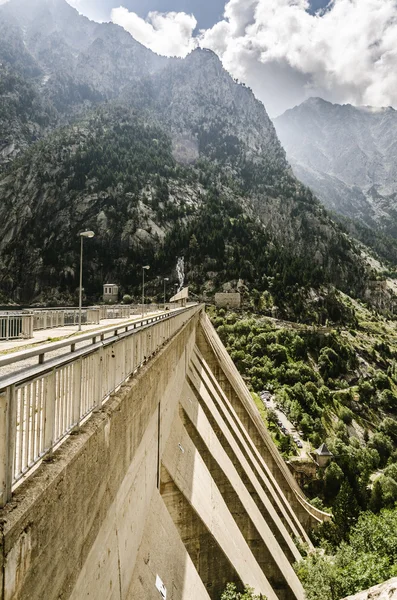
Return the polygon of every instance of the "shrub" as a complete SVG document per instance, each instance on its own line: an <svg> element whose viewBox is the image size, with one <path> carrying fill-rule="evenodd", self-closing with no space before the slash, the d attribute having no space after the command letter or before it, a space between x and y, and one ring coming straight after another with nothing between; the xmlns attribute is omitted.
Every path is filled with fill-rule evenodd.
<svg viewBox="0 0 397 600"><path fill-rule="evenodd" d="M388 376L384 373L380 371L379 371L373 380L374 384L378 390L383 390L390 389L390 382Z"/></svg>
<svg viewBox="0 0 397 600"><path fill-rule="evenodd" d="M366 381L362 382L360 382L359 387L359 392L360 400L365 403L370 403L373 398L375 391L373 387L370 382Z"/></svg>
<svg viewBox="0 0 397 600"><path fill-rule="evenodd" d="M324 475L324 491L325 497L329 500L334 499L338 493L344 479L344 475L342 469L338 466L336 462L331 462L325 470Z"/></svg>
<svg viewBox="0 0 397 600"><path fill-rule="evenodd" d="M305 588L308 600L335 600L358 592L397 575L397 546L395 533L397 529L397 510L382 510L380 514L376 515L370 512L362 513L357 523L351 530L349 544L343 543L337 550L334 557L325 556L321 550L311 553L298 564L295 568ZM324 523L323 529L332 530L332 524Z"/></svg>
<svg viewBox="0 0 397 600"><path fill-rule="evenodd" d="M380 458L380 466L383 467L386 463L393 450L393 444L388 436L381 432L376 432L368 442L368 447L377 450L379 454Z"/></svg>
<svg viewBox="0 0 397 600"><path fill-rule="evenodd" d="M391 390L387 389L385 389L381 394L380 399L380 403L382 407L386 410L395 411L397 411L397 397Z"/></svg>
<svg viewBox="0 0 397 600"><path fill-rule="evenodd" d="M302 337L298 335L296 335L293 340L291 344L291 352L294 358L297 359L303 359L305 358L307 353L307 349L306 344Z"/></svg>
<svg viewBox="0 0 397 600"><path fill-rule="evenodd" d="M279 366L284 363L288 360L286 348L285 347L280 345L281 344L270 344L268 347L267 353L274 362L275 366Z"/></svg>
<svg viewBox="0 0 397 600"><path fill-rule="evenodd" d="M238 592L235 583L228 583L225 590L221 596L221 600L266 600L266 597L263 595L255 595L253 589L248 586L245 586L244 592Z"/></svg>
<svg viewBox="0 0 397 600"><path fill-rule="evenodd" d="M381 423L379 427L380 431L381 431L391 438L396 444L397 442L397 422L396 420L389 417L386 417Z"/></svg>
<svg viewBox="0 0 397 600"><path fill-rule="evenodd" d="M397 464L391 464L385 469L384 474L384 475L393 479L397 482Z"/></svg>
<svg viewBox="0 0 397 600"><path fill-rule="evenodd" d="M325 347L321 349L319 356L318 364L321 375L326 379L337 376L341 373L341 369L340 358L336 352L331 348Z"/></svg>
<svg viewBox="0 0 397 600"><path fill-rule="evenodd" d="M345 407L342 407L339 414L340 418L346 426L347 425L351 425L353 418L353 414L351 410Z"/></svg>
<svg viewBox="0 0 397 600"><path fill-rule="evenodd" d="M324 405L328 403L329 403L331 396L329 388L324 385L320 387L320 388L317 395L317 399L320 405Z"/></svg>

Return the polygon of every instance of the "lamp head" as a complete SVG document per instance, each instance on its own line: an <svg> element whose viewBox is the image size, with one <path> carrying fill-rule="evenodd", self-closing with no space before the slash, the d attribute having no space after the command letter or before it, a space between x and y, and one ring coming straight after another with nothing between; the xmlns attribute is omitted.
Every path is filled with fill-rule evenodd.
<svg viewBox="0 0 397 600"><path fill-rule="evenodd" d="M149 270L150 268L150 266L148 265L144 266L143 265L142 269Z"/></svg>
<svg viewBox="0 0 397 600"><path fill-rule="evenodd" d="M169 279L167 276L165 279L164 277L164 280L165 282L170 280Z"/></svg>
<svg viewBox="0 0 397 600"><path fill-rule="evenodd" d="M82 237L89 238L93 238L95 235L96 234L92 231L85 231L78 234Z"/></svg>

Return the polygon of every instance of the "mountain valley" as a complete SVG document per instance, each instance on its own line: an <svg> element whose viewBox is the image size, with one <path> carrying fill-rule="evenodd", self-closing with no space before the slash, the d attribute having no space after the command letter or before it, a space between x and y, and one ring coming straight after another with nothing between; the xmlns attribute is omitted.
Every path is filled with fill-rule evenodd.
<svg viewBox="0 0 397 600"><path fill-rule="evenodd" d="M172 271L179 255L187 258L188 279L195 292L211 293L226 284L236 286L239 280L272 293L274 303L292 317L297 315L292 299L309 293L310 288L331 285L349 293L364 296L372 275L359 247L327 214L312 194L295 179L264 107L246 87L233 81L212 51L197 49L185 59L165 59L144 48L117 25L90 23L62 0L29 1L13 0L0 8L0 21L9 34L1 37L0 56L5 74L0 115L3 165L0 187L2 233L0 247L0 268L3 298L21 302L42 301L55 296L62 303L71 301L77 285L78 232L89 226L99 234L87 250L87 297L95 302L105 279L118 280L124 292L137 292L139 265L148 262L153 265L151 294L155 294L163 275ZM37 30L38 19L45 19L47 27Z"/></svg>
<svg viewBox="0 0 397 600"><path fill-rule="evenodd" d="M124 303L163 302L178 278L175 265L184 263L184 281L195 300L207 303L207 307L192 307L209 315L222 343L216 349L230 355L251 393L257 422L262 417L268 432L315 509L327 513L321 525L309 533L315 547L298 548L304 558L294 565L308 600L336 600L396 575L397 467L397 110L333 104L314 97L272 121L250 88L231 77L213 51L198 47L182 59L156 55L116 24L91 22L63 0L11 0L0 5L0 303L9 308L20 306L76 306L79 300L80 233L87 231L89 239L84 241L84 305L101 303L104 282L117 283ZM239 291L243 305L234 311L215 306L214 294ZM257 600L253 590L238 591L230 582L220 600ZM304 441L303 451L279 420L280 412ZM230 489L215 458L207 461L226 490ZM326 444L330 463L319 465L316 450ZM161 438L160 405L155 414L156 442ZM255 547L254 521L247 520L246 532ZM256 510L257 487L246 494ZM202 381L209 401L213 400L208 378ZM192 368L183 388L189 389L196 371ZM236 450L240 448L243 429L236 429ZM214 419L197 403L200 418ZM200 448L208 444L197 429ZM210 363L203 354L203 374ZM209 343L207 356L217 352ZM163 313L165 324L173 312ZM160 484L160 457L156 493Z"/></svg>

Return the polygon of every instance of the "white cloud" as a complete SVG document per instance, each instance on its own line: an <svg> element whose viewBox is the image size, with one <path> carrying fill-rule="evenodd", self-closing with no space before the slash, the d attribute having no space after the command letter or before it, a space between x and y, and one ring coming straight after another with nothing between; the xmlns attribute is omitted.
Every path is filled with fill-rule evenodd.
<svg viewBox="0 0 397 600"><path fill-rule="evenodd" d="M114 8L111 13L111 20L115 23L125 28L135 39L151 49L156 53L168 56L177 56L182 57L186 55L197 46L197 40L192 36L197 24L195 17L182 12L171 12L165 13L153 12L149 12L146 20L141 18L134 12L130 12L125 8L121 6L118 8Z"/></svg>
<svg viewBox="0 0 397 600"><path fill-rule="evenodd" d="M70 5L78 10L80 10L82 7L84 0L66 0Z"/></svg>
<svg viewBox="0 0 397 600"><path fill-rule="evenodd" d="M307 12L309 4L307 0L229 0L225 8L224 20L201 34L200 44L212 49L220 55L224 65L232 74L251 86L273 116L278 114L309 96L318 95L335 102L350 102L354 104L397 105L397 5L395 0L333 0L328 10L322 14L312 15Z"/></svg>

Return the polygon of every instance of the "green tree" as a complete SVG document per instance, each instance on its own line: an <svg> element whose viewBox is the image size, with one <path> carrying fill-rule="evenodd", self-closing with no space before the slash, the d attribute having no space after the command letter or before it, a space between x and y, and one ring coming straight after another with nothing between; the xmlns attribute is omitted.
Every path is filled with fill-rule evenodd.
<svg viewBox="0 0 397 600"><path fill-rule="evenodd" d="M288 360L287 356L287 352L285 347L279 344L270 344L267 351L269 356L274 362L276 366L279 366L284 363Z"/></svg>
<svg viewBox="0 0 397 600"><path fill-rule="evenodd" d="M384 474L385 476L390 477L396 481L397 483L397 464L395 463L390 465L385 469Z"/></svg>
<svg viewBox="0 0 397 600"><path fill-rule="evenodd" d="M325 556L321 550L311 553L299 563L295 568L305 588L308 600L335 600L360 591L397 575L397 509L383 510L378 515L371 512L362 513L350 532L349 543L343 542L336 550L334 556Z"/></svg>
<svg viewBox="0 0 397 600"><path fill-rule="evenodd" d="M386 463L393 450L393 444L388 436L381 432L376 432L368 442L368 447L377 450L379 454L380 458L380 466L383 467Z"/></svg>
<svg viewBox="0 0 397 600"><path fill-rule="evenodd" d="M397 443L397 422L396 420L389 417L386 417L381 423L379 427L379 428L382 432L388 436L396 443Z"/></svg>
<svg viewBox="0 0 397 600"><path fill-rule="evenodd" d="M305 589L307 600L339 600L342 596L341 587L338 576L338 572L332 558L323 555L319 550L309 554L307 558L300 562L295 566L295 570Z"/></svg>
<svg viewBox="0 0 397 600"><path fill-rule="evenodd" d="M383 498L382 487L381 483L378 478L374 483L372 488L371 493L369 504L369 509L375 514L379 513L383 506Z"/></svg>
<svg viewBox="0 0 397 600"><path fill-rule="evenodd" d="M346 407L342 407L340 411L339 415L342 421L347 425L351 425L353 418L353 414L351 410Z"/></svg>
<svg viewBox="0 0 397 600"><path fill-rule="evenodd" d="M360 511L358 503L352 488L348 482L344 481L336 498L333 508L333 514L336 531L336 541L339 542L343 540L348 540L350 529L357 521Z"/></svg>
<svg viewBox="0 0 397 600"><path fill-rule="evenodd" d="M397 397L391 390L387 389L386 389L381 393L380 400L381 405L385 410L389 410L395 412L397 409Z"/></svg>
<svg viewBox="0 0 397 600"><path fill-rule="evenodd" d="M382 508L392 508L395 506L397 499L397 481L391 477L382 474L375 482L371 494L370 509L374 512L378 512ZM374 501L372 503L373 495L375 495Z"/></svg>
<svg viewBox="0 0 397 600"><path fill-rule="evenodd" d="M245 586L244 592L238 592L237 587L234 583L228 583L224 591L221 596L221 600L266 600L266 597L263 595L256 595L251 587Z"/></svg>
<svg viewBox="0 0 397 600"><path fill-rule="evenodd" d="M360 400L365 403L369 404L373 398L375 393L375 391L373 387L370 382L366 381L364 381L359 383L359 392Z"/></svg>
<svg viewBox="0 0 397 600"><path fill-rule="evenodd" d="M364 552L357 554L354 548L343 543L336 556L335 565L338 574L337 577L344 597L370 587L387 579L390 571L389 558L380 556L376 553L372 552Z"/></svg>
<svg viewBox="0 0 397 600"><path fill-rule="evenodd" d="M318 365L321 375L326 379L337 376L341 371L341 363L339 355L331 348L325 347L321 349L318 360Z"/></svg>
<svg viewBox="0 0 397 600"><path fill-rule="evenodd" d="M324 493L325 497L329 500L333 500L339 492L341 486L344 479L344 475L342 470L336 462L331 462L325 470L324 475Z"/></svg>

